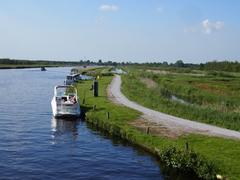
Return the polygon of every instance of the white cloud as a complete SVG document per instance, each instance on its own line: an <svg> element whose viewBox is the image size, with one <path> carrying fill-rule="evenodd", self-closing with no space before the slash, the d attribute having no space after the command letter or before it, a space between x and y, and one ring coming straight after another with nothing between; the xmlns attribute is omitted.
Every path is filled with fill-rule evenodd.
<svg viewBox="0 0 240 180"><path fill-rule="evenodd" d="M187 33L197 33L201 32L206 34L210 34L214 32L219 31L224 28L224 24L225 25L223 21L218 21L212 22L208 20L210 19L206 19L204 20L200 23L193 25L188 26L183 29L184 32Z"/></svg>
<svg viewBox="0 0 240 180"><path fill-rule="evenodd" d="M203 32L207 34L211 34L213 31L217 31L222 29L224 26L224 22L222 21L211 22L207 19L205 20L203 20L202 23Z"/></svg>
<svg viewBox="0 0 240 180"><path fill-rule="evenodd" d="M99 8L100 11L110 12L114 12L119 10L119 7L115 5L103 4L105 5L101 5Z"/></svg>

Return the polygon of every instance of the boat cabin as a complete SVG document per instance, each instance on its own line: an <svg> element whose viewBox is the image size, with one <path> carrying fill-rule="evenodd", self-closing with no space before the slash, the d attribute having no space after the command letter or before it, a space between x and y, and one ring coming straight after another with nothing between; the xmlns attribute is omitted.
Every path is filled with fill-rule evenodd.
<svg viewBox="0 0 240 180"><path fill-rule="evenodd" d="M80 75L78 74L71 74L73 75L68 75L66 76L65 85L71 85L75 82L80 79Z"/></svg>

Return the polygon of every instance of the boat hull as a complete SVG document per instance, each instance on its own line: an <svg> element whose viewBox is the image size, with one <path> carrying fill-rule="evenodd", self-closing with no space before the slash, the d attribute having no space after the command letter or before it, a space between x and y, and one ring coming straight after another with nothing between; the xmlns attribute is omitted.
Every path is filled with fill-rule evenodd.
<svg viewBox="0 0 240 180"><path fill-rule="evenodd" d="M54 117L59 118L67 118L80 117L81 113L80 109L80 105L77 103L73 105L67 105L63 106L57 105L57 103L54 97L51 102L52 109L53 115Z"/></svg>

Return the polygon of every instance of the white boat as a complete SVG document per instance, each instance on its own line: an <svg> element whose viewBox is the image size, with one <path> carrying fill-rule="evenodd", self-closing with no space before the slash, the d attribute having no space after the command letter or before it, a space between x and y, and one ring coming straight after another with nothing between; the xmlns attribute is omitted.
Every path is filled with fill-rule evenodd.
<svg viewBox="0 0 240 180"><path fill-rule="evenodd" d="M65 85L71 85L75 82L80 79L80 74L70 74L72 75L68 75L66 76Z"/></svg>
<svg viewBox="0 0 240 180"><path fill-rule="evenodd" d="M74 83L74 76L72 75L68 75L67 77L66 75L66 80L64 81L65 83L65 85L70 85Z"/></svg>
<svg viewBox="0 0 240 180"><path fill-rule="evenodd" d="M71 116L79 117L81 112L80 110L80 106L79 99L77 95L77 89L73 86L65 85L61 85L59 86L55 86L54 91L54 96L51 102L52 110L54 118L55 117L73 117Z"/></svg>

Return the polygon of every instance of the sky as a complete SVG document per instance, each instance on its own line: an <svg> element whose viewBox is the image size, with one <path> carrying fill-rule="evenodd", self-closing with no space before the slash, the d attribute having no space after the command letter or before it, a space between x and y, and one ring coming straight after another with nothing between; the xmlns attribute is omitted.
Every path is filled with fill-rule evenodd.
<svg viewBox="0 0 240 180"><path fill-rule="evenodd" d="M189 63L201 63L214 60L240 60L240 0L0 0L0 58L24 59L75 60L89 60L97 61L101 59L104 61L108 61L155 62L174 62L180 59Z"/></svg>

